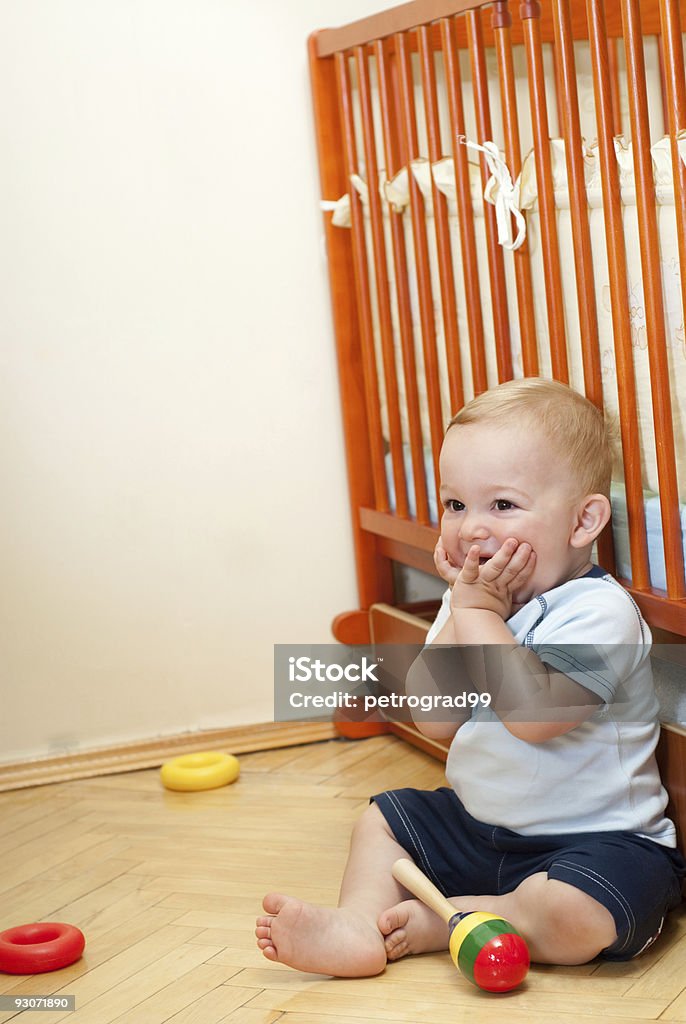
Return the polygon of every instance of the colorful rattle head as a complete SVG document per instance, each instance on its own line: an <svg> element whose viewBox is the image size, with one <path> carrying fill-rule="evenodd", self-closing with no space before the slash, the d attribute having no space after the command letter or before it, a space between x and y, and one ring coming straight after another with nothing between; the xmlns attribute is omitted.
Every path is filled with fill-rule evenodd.
<svg viewBox="0 0 686 1024"><path fill-rule="evenodd" d="M529 969L530 959L526 943L513 926L503 919L490 913L476 912L454 913L449 922L449 948L452 959L465 978L480 988L490 992L504 992L512 990L523 981Z"/></svg>

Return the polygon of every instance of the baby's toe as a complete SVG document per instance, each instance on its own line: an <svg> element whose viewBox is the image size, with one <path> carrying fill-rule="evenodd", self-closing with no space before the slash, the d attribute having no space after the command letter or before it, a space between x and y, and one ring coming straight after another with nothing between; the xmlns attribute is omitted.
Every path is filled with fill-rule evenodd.
<svg viewBox="0 0 686 1024"><path fill-rule="evenodd" d="M271 915L272 917L278 914L288 900L288 897L280 893L270 892L263 898L263 908L267 914Z"/></svg>
<svg viewBox="0 0 686 1024"><path fill-rule="evenodd" d="M398 930L386 939L384 944L387 956L389 960L394 960L399 959L407 954L409 950L409 943L403 930Z"/></svg>
<svg viewBox="0 0 686 1024"><path fill-rule="evenodd" d="M388 936L393 932L404 928L407 924L409 917L408 909L401 904L388 909L381 914L377 922L379 929L383 935Z"/></svg>
<svg viewBox="0 0 686 1024"><path fill-rule="evenodd" d="M259 923L255 930L255 934L258 939L269 939L271 936L271 926L260 926Z"/></svg>
<svg viewBox="0 0 686 1024"><path fill-rule="evenodd" d="M398 947L402 945L407 946L408 942L407 938L407 934L404 929L397 929L386 935L384 941L384 945L387 952L390 952Z"/></svg>

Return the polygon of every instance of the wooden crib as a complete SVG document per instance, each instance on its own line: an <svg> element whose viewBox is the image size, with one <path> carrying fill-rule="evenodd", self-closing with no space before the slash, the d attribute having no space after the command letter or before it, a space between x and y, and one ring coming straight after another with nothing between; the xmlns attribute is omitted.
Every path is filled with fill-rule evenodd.
<svg viewBox="0 0 686 1024"><path fill-rule="evenodd" d="M659 640L686 640L684 545L686 522L686 93L682 28L686 23L686 0L526 0L520 4L466 0L417 0L339 28L322 30L310 36L309 50L360 605L335 619L334 634L341 642L421 641L432 609L399 607L394 586L394 562L434 574L432 555L438 533L437 459L448 418L469 398L512 376L546 376L570 383L617 419L622 453L613 482L613 523L598 541L598 560L628 588ZM682 833L686 836L686 734L670 727L663 730L661 761ZM428 747L405 725L392 726Z"/></svg>

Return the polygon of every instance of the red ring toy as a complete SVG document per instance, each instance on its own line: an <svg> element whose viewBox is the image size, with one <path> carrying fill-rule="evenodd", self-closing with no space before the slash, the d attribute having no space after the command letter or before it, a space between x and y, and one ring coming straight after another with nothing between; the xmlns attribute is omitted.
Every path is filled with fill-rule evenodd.
<svg viewBox="0 0 686 1024"><path fill-rule="evenodd" d="M8 929L0 933L0 971L12 974L35 974L59 969L76 961L82 954L85 944L85 938L82 932L74 926L61 923L42 922L28 924Z"/></svg>

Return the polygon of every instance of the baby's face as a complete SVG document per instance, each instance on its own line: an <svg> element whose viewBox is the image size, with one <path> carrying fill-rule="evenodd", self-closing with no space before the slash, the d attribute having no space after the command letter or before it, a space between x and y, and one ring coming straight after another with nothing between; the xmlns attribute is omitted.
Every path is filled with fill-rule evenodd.
<svg viewBox="0 0 686 1024"><path fill-rule="evenodd" d="M549 442L535 433L535 426L524 422L520 431L488 424L453 425L445 437L440 456L440 498L442 507L441 538L451 561L460 568L471 545L479 545L483 561L493 556L507 538L530 543L537 556L535 570L521 593L515 595L515 605L522 605L533 597L572 578L580 563L580 551L569 544L579 501L569 469Z"/></svg>

